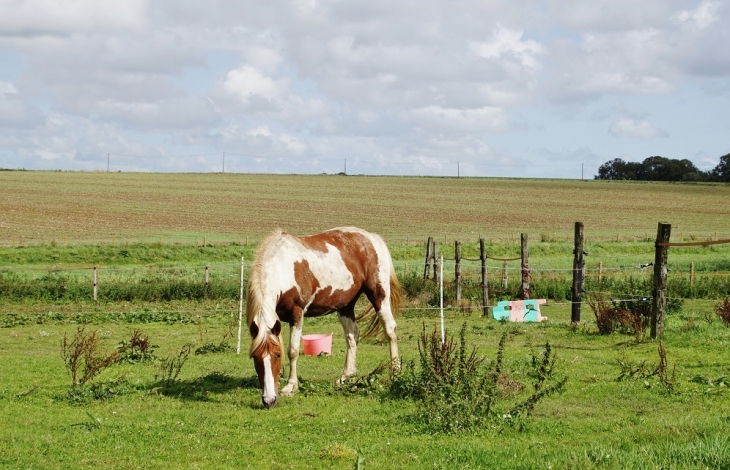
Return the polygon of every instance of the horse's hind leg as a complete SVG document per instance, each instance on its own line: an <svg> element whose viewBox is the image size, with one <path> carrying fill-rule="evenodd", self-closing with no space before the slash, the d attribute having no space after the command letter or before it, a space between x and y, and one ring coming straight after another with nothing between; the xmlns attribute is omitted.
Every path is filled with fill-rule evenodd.
<svg viewBox="0 0 730 470"><path fill-rule="evenodd" d="M390 300L387 296L381 304L381 308L377 311L386 336L389 342L390 350L391 366L394 368L400 368L400 360L397 341L396 325L390 304Z"/></svg>
<svg viewBox="0 0 730 470"><path fill-rule="evenodd" d="M338 382L340 384L344 383L346 379L356 373L356 357L357 345L359 341L359 329L355 320L354 309L354 302L338 312L339 319L343 329L347 346L345 363L341 378Z"/></svg>
<svg viewBox="0 0 730 470"><path fill-rule="evenodd" d="M378 287L374 292L367 293L368 298L376 311L385 334L389 342L390 349L391 367L398 369L400 368L400 360L397 342L396 324L390 302L390 292Z"/></svg>

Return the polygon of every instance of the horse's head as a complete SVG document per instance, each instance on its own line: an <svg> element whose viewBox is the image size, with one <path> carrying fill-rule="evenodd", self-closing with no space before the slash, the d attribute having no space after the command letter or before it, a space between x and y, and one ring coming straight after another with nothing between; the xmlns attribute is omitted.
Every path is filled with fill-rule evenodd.
<svg viewBox="0 0 730 470"><path fill-rule="evenodd" d="M279 383L279 379L281 367L281 357L283 349L281 338L281 323L277 320L274 325L268 332L259 330L259 326L253 321L249 327L252 340L257 341L258 344L252 345L252 349L250 355L253 358L254 364L262 391L262 402L265 407L269 408L275 405L278 399Z"/></svg>

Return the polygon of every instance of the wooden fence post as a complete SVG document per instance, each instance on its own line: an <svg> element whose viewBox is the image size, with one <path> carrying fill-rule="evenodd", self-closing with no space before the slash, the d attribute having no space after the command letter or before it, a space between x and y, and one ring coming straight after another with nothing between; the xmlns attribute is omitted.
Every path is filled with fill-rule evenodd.
<svg viewBox="0 0 730 470"><path fill-rule="evenodd" d="M575 222L574 243L573 279L572 286L572 300L571 323L580 323L581 306L583 285L584 273L583 247L584 241L583 222Z"/></svg>
<svg viewBox="0 0 730 470"><path fill-rule="evenodd" d="M693 287L694 287L695 275L695 266L694 262L691 262L690 267L690 286Z"/></svg>
<svg viewBox="0 0 730 470"><path fill-rule="evenodd" d="M600 284L602 283L603 271L603 263L601 262L599 262L598 267L598 284Z"/></svg>
<svg viewBox="0 0 730 470"><path fill-rule="evenodd" d="M426 254L423 279L426 280L429 278L430 266L430 261L432 254L431 250L432 248L432 237L428 237L426 247Z"/></svg>
<svg viewBox="0 0 730 470"><path fill-rule="evenodd" d="M205 286L207 287L209 283L209 267L207 264L205 267Z"/></svg>
<svg viewBox="0 0 730 470"><path fill-rule="evenodd" d="M98 267L94 265L93 272L93 300L97 301L98 283Z"/></svg>
<svg viewBox="0 0 730 470"><path fill-rule="evenodd" d="M482 312L483 316L489 316L488 303L488 289L487 266L486 262L487 260L487 256L484 238L480 238L479 242L480 246L481 273L482 295Z"/></svg>
<svg viewBox="0 0 730 470"><path fill-rule="evenodd" d="M502 288L506 289L508 286L508 268L507 261L503 261L502 266Z"/></svg>
<svg viewBox="0 0 730 470"><path fill-rule="evenodd" d="M438 243L435 239L432 240L433 248L432 250L433 254L433 261L434 279L438 284L440 281L440 275L439 266L440 268L439 259L439 253Z"/></svg>
<svg viewBox="0 0 730 470"><path fill-rule="evenodd" d="M651 330L650 335L651 339L662 338L664 330L667 297L667 272L668 246L661 246L669 243L671 231L671 224L663 223L658 223L657 236L655 244L655 253L654 270L652 294Z"/></svg>
<svg viewBox="0 0 730 470"><path fill-rule="evenodd" d="M456 301L457 305L460 305L461 299L461 285L462 281L461 276L461 244L459 241L455 241L454 249L455 251L455 274L456 296Z"/></svg>
<svg viewBox="0 0 730 470"><path fill-rule="evenodd" d="M529 262L528 235L527 233L521 233L521 265L522 277L521 296L524 301L530 299L530 295L529 278L530 277Z"/></svg>

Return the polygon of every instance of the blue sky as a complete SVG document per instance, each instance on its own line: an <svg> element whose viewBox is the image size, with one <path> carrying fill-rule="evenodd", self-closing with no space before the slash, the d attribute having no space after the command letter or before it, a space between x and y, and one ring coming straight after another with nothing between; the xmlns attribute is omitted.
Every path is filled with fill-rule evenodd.
<svg viewBox="0 0 730 470"><path fill-rule="evenodd" d="M730 38L730 5L720 1L549 0L545 1L327 1L307 0L284 2L129 0L0 0L0 168L88 170L136 171L218 171L237 172L324 173L379 174L593 178L600 164L615 158L638 162L652 155L692 160L702 170L712 169L730 149Z"/></svg>

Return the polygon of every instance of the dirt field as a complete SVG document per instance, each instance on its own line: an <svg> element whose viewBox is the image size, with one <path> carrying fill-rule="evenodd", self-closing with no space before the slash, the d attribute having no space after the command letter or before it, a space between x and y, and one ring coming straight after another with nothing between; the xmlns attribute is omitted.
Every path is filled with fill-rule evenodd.
<svg viewBox="0 0 730 470"><path fill-rule="evenodd" d="M654 237L659 220L673 224L673 237L705 239L713 237L730 238L730 185L515 179L384 177L329 175L288 175L54 172L2 171L0 175L0 245L51 243L108 243L140 240L191 243L210 241L256 241L276 227L302 235L341 225L357 225L382 234L389 242L419 241L431 235L443 240L476 240L480 235L492 240L509 239L523 231L539 238L572 238L574 221L583 221L587 236L609 240Z"/></svg>

